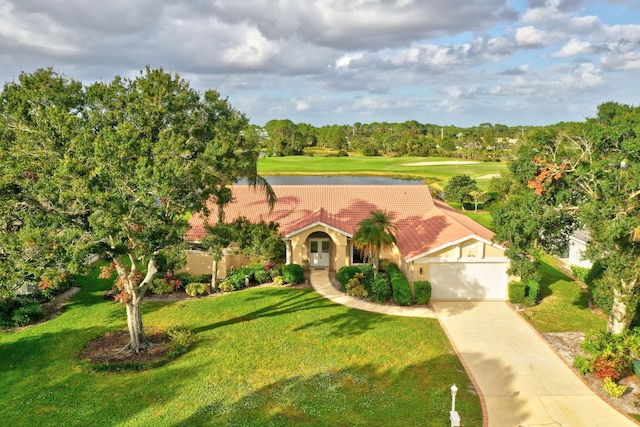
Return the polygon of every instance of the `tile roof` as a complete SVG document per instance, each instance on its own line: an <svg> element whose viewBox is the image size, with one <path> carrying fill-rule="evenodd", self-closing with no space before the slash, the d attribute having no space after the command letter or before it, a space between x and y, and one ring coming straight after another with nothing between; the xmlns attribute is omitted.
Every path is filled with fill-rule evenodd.
<svg viewBox="0 0 640 427"><path fill-rule="evenodd" d="M272 185L278 200L273 210L269 211L265 196L260 190L244 185L237 185L232 188L234 201L225 208L225 221L230 222L242 216L253 222L262 220L278 222L283 235L290 235L301 229L319 222L323 223L351 235L356 231L358 223L376 209L385 211L391 215L398 229L398 248L406 260L474 235L490 242L494 233L441 202L432 199L429 189L426 185ZM198 242L204 235L204 216L199 213L190 216L190 229L185 237L189 240ZM217 207L214 202L209 202L210 215L207 221L213 225L217 217Z"/></svg>

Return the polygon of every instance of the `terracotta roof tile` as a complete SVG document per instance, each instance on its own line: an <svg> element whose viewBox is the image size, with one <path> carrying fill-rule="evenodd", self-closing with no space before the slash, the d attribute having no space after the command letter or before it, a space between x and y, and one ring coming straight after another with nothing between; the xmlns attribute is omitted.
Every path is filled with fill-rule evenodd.
<svg viewBox="0 0 640 427"><path fill-rule="evenodd" d="M242 215L254 223L261 220L278 222L284 236L320 221L351 235L355 232L358 223L375 210L383 210L390 214L398 229L398 249L405 258L413 257L458 240L474 235L490 241L493 236L492 232L441 202L433 201L428 186L421 185L273 185L278 200L273 210L269 211L264 193L248 186L237 185L232 188L234 201L225 208L225 218L228 223ZM191 227L186 236L187 240L198 241L204 236L204 218L202 214L193 214L189 221ZM217 206L211 201L208 206L211 212L208 222L214 224L217 217Z"/></svg>

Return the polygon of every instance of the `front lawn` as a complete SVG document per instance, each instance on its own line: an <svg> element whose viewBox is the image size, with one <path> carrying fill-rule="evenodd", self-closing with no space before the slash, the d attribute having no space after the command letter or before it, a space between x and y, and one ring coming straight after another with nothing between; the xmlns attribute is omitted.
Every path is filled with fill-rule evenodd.
<svg viewBox="0 0 640 427"><path fill-rule="evenodd" d="M2 424L11 426L60 425L192 426L197 425L244 426L294 425L378 425L383 426L448 425L451 386L454 382L459 388L456 405L465 425L482 425L480 402L437 320L388 316L355 310L329 302L311 290L274 287L254 288L222 296L168 303L144 303L146 329L164 329L176 325L188 325L197 341L188 352L166 365L149 371L105 374L87 372L77 356L85 343L107 332L125 328L124 308L102 298L109 283L94 276L83 279L83 290L68 302L67 311L54 320L21 331L0 333L0 379Z"/></svg>
<svg viewBox="0 0 640 427"><path fill-rule="evenodd" d="M540 273L542 273L541 288L541 300L538 305L526 308L523 314L539 332L593 331L598 330L604 330L606 326L606 318L599 316L589 309L587 291L583 289L571 278L560 271L559 261L551 256L546 256L541 259Z"/></svg>

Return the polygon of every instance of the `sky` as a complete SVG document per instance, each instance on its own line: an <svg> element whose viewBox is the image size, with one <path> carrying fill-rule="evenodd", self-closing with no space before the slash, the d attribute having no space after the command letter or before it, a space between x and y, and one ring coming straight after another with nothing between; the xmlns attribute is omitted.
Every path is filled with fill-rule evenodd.
<svg viewBox="0 0 640 427"><path fill-rule="evenodd" d="M468 127L486 123L510 125L545 125L566 121L582 121L596 114L598 105L608 100L637 106L640 100L640 0L184 0L0 0L0 82L16 81L20 73L49 67L83 83L112 80L116 76L133 77L147 66L180 74L197 91L216 89L258 126L276 118L317 125L416 121L423 123Z"/></svg>

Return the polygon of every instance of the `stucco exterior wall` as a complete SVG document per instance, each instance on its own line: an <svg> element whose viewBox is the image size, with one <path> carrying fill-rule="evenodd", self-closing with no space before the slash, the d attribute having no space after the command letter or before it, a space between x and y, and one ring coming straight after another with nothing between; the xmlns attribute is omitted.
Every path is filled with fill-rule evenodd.
<svg viewBox="0 0 640 427"><path fill-rule="evenodd" d="M429 268L432 262L436 260L440 261L455 260L463 260L467 258L471 261L482 259L487 260L493 259L500 260L505 259L504 250L500 248L479 240L473 239L469 239L459 243L414 260L406 265L403 269L408 280L413 286L413 282L427 280L429 276Z"/></svg>
<svg viewBox="0 0 640 427"><path fill-rule="evenodd" d="M289 237L291 252L290 262L302 265L309 259L309 254L308 239L310 235L316 232L322 232L328 235L331 240L330 254L331 260L331 268L337 270L350 263L350 257L349 240L348 236L328 227L319 224L292 235Z"/></svg>
<svg viewBox="0 0 640 427"><path fill-rule="evenodd" d="M193 275L212 274L212 258L210 254L206 252L193 250L187 252L186 260L187 260L186 266L179 272L187 272ZM231 268L236 269L248 263L247 258L241 254L231 254L227 255L224 255L218 265L218 279L224 279Z"/></svg>

